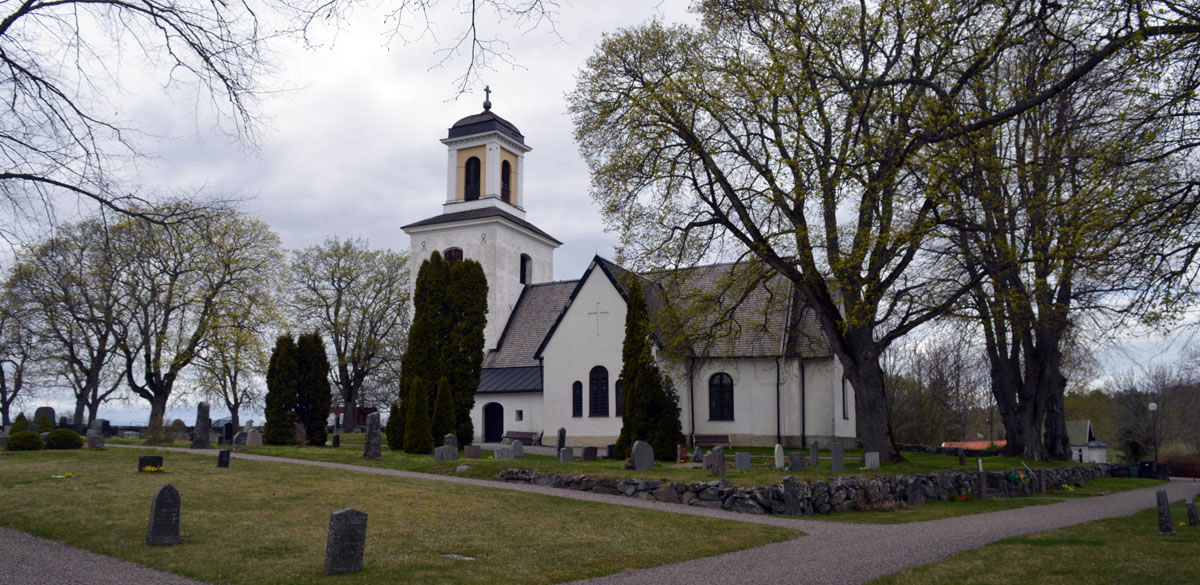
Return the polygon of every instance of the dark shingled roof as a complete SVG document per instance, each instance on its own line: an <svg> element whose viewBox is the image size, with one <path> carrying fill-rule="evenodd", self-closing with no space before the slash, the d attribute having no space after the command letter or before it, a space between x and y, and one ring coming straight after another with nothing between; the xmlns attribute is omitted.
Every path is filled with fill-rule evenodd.
<svg viewBox="0 0 1200 585"><path fill-rule="evenodd" d="M524 138L520 131L510 122L497 115L490 110L486 111L460 119L449 129L448 138L455 138L493 131L498 131L524 145Z"/></svg>
<svg viewBox="0 0 1200 585"><path fill-rule="evenodd" d="M493 217L499 217L549 240L557 244L563 244L556 239L527 221L517 217L497 207L485 207L464 211L439 215L402 226L402 229L452 222Z"/></svg>
<svg viewBox="0 0 1200 585"><path fill-rule="evenodd" d="M507 368L540 366L540 362L535 358L535 353L552 326L569 303L571 295L579 281L563 281L526 286L522 292L500 338L497 349L489 351L483 362L483 368Z"/></svg>
<svg viewBox="0 0 1200 585"><path fill-rule="evenodd" d="M485 368L481 371L480 384L475 392L479 393L542 392L542 369L539 365L531 367L499 368Z"/></svg>

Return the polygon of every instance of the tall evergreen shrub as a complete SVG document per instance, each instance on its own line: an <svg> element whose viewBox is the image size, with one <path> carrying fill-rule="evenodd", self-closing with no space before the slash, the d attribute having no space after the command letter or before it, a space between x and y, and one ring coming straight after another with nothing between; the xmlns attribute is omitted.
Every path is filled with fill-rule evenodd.
<svg viewBox="0 0 1200 585"><path fill-rule="evenodd" d="M324 445L327 437L326 429L332 401L332 390L329 378L330 367L323 340L318 332L314 332L299 336L297 346L298 378L295 411L297 420L305 426L308 444Z"/></svg>
<svg viewBox="0 0 1200 585"><path fill-rule="evenodd" d="M29 422L23 412L19 412L11 426L10 433L14 434L18 432L28 432Z"/></svg>
<svg viewBox="0 0 1200 585"><path fill-rule="evenodd" d="M656 459L664 461L673 460L675 456L675 446L684 442L677 395L669 378L664 375L653 358L650 345L650 321L647 305L638 280L632 276L628 287L628 302L622 355L623 363L620 378L623 382L624 398L622 417L623 425L616 446L617 452L628 458L634 441L640 440L650 443Z"/></svg>
<svg viewBox="0 0 1200 585"><path fill-rule="evenodd" d="M389 449L397 452L403 450L404 432L404 417L401 413L399 402L392 402L390 408L388 422L385 426L384 430Z"/></svg>
<svg viewBox="0 0 1200 585"><path fill-rule="evenodd" d="M438 384L431 425L432 429L432 435L435 444L442 444L445 436L456 432L455 417L455 398L450 389L450 383L446 377L442 377Z"/></svg>
<svg viewBox="0 0 1200 585"><path fill-rule="evenodd" d="M429 414L428 403L423 397L429 393L426 386L420 378L414 378L410 390L405 428L404 443L404 452L414 454L427 454L432 452L433 446L433 439Z"/></svg>
<svg viewBox="0 0 1200 585"><path fill-rule="evenodd" d="M484 330L487 324L487 309L488 283L482 266L474 260L466 259L451 268L449 282L446 292L449 321L452 325L449 340L443 356L443 370L447 376L454 403L454 431L462 445L473 442L474 430L470 414L475 402L474 394L479 385L484 353Z"/></svg>
<svg viewBox="0 0 1200 585"><path fill-rule="evenodd" d="M264 436L266 444L283 445L294 443L293 426L295 419L295 407L299 382L299 367L297 359L298 348L291 333L279 336L270 358L266 377L267 389L265 409L266 420Z"/></svg>

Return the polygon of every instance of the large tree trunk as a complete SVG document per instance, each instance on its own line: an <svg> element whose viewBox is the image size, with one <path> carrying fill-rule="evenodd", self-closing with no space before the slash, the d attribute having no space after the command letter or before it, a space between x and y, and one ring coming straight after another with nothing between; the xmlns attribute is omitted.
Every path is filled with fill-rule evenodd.
<svg viewBox="0 0 1200 585"><path fill-rule="evenodd" d="M165 415L165 408L167 401L167 395L162 395L155 393L146 399L150 402L151 407L151 411L148 422L148 427L160 427L163 423L163 419Z"/></svg>
<svg viewBox="0 0 1200 585"><path fill-rule="evenodd" d="M353 431L357 425L357 394L353 388L348 388L342 387L341 390L344 406L344 412L342 426L344 431Z"/></svg>
<svg viewBox="0 0 1200 585"><path fill-rule="evenodd" d="M89 406L86 395L81 396L77 396L73 418L73 424L78 425L83 424L85 414L85 410Z"/></svg>
<svg viewBox="0 0 1200 585"><path fill-rule="evenodd" d="M890 422L884 373L879 361L880 353L869 329L861 328L848 332L844 339L848 355L838 354L846 375L854 388L857 433L867 452L879 452L880 458L896 462L906 461L896 448Z"/></svg>

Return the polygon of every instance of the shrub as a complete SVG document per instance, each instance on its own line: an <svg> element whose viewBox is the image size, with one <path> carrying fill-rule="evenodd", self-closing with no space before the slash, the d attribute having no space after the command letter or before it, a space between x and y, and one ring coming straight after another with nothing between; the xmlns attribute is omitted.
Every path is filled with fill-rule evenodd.
<svg viewBox="0 0 1200 585"><path fill-rule="evenodd" d="M168 425L167 425L169 429L177 435L181 433L186 434L188 430L187 424L181 419L175 419Z"/></svg>
<svg viewBox="0 0 1200 585"><path fill-rule="evenodd" d="M39 434L31 431L16 432L9 436L6 449L9 451L30 451L42 449L43 443Z"/></svg>
<svg viewBox="0 0 1200 585"><path fill-rule="evenodd" d="M404 452L412 454L430 454L434 446L427 400L423 398L428 394L420 377L413 379L412 387L409 394L404 439Z"/></svg>
<svg viewBox="0 0 1200 585"><path fill-rule="evenodd" d="M23 412L18 414L12 425L10 432L13 433L24 432L28 431L29 423Z"/></svg>
<svg viewBox="0 0 1200 585"><path fill-rule="evenodd" d="M55 430L55 425L53 420L47 412L43 411L41 416L36 418L35 422L37 425L39 433L44 432L49 432Z"/></svg>
<svg viewBox="0 0 1200 585"><path fill-rule="evenodd" d="M83 439L74 431L70 429L57 429L50 432L45 443L45 448L52 450L79 449L83 446Z"/></svg>
<svg viewBox="0 0 1200 585"><path fill-rule="evenodd" d="M385 428L385 434L389 449L397 452L403 450L404 431L403 418L398 402L393 402L390 408L388 422Z"/></svg>
<svg viewBox="0 0 1200 585"><path fill-rule="evenodd" d="M438 384L432 419L432 435L435 445L443 444L445 435L456 433L454 397L451 392L449 382L446 377L442 377Z"/></svg>
<svg viewBox="0 0 1200 585"><path fill-rule="evenodd" d="M169 445L175 442L176 435L172 428L173 423L165 424L160 420L159 421L151 420L150 424L146 429L144 443L151 445ZM177 419L176 422L182 422Z"/></svg>

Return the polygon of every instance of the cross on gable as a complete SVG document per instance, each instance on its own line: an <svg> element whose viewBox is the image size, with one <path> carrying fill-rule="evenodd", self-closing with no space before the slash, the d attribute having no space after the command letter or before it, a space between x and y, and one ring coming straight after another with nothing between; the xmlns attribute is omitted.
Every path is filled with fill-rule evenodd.
<svg viewBox="0 0 1200 585"><path fill-rule="evenodd" d="M608 311L601 311L599 302L596 302L596 311L587 313L589 315L596 315L596 335L599 336L600 334L599 328L600 322L600 316L604 314L608 314Z"/></svg>

